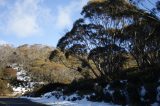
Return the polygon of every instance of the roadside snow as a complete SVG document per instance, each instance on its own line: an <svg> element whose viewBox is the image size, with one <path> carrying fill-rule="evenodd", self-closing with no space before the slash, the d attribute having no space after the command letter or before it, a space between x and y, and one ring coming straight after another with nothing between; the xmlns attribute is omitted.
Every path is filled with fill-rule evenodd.
<svg viewBox="0 0 160 106"><path fill-rule="evenodd" d="M140 94L141 96L145 96L146 92L145 87L143 85L141 88Z"/></svg>
<svg viewBox="0 0 160 106"><path fill-rule="evenodd" d="M156 98L159 103L160 101L160 86L158 86L157 89L157 98Z"/></svg>
<svg viewBox="0 0 160 106"><path fill-rule="evenodd" d="M97 102L92 102L87 100L87 97L90 95L85 95L83 99L74 101L67 101L72 99L70 98L76 97L79 95L75 94L65 97L65 96L61 96L57 99L54 95L53 97L53 93L57 93L55 92L50 92L45 94L41 97L34 98L32 97L23 97L21 98L26 98L31 100L31 101L40 103L52 106L117 106L119 105L110 104L112 103ZM65 101L64 99L65 98Z"/></svg>
<svg viewBox="0 0 160 106"><path fill-rule="evenodd" d="M155 102L156 103L151 104L151 106L159 106L159 103Z"/></svg>
<svg viewBox="0 0 160 106"><path fill-rule="evenodd" d="M26 88L22 87L14 87L12 88L14 92L13 95L22 94L23 94L28 91Z"/></svg>
<svg viewBox="0 0 160 106"><path fill-rule="evenodd" d="M146 94L146 90L144 86L142 86L140 91L141 101L144 101L144 97Z"/></svg>

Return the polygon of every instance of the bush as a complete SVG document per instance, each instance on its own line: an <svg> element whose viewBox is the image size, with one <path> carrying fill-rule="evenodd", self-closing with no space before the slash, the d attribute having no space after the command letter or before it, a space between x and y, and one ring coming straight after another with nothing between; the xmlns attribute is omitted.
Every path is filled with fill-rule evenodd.
<svg viewBox="0 0 160 106"><path fill-rule="evenodd" d="M62 89L66 88L67 85L65 84L55 83L51 83L46 85L45 85L37 89L34 89L33 96L38 97L48 92L57 91L55 90L60 91L58 90L62 91Z"/></svg>
<svg viewBox="0 0 160 106"><path fill-rule="evenodd" d="M11 94L12 90L8 85L7 81L3 80L0 79L0 95L2 96L6 95Z"/></svg>
<svg viewBox="0 0 160 106"><path fill-rule="evenodd" d="M126 105L126 98L124 94L119 90L116 90L113 94L113 102L116 104L122 105Z"/></svg>
<svg viewBox="0 0 160 106"><path fill-rule="evenodd" d="M3 70L2 74L3 72L3 78L8 80L15 79L17 78L17 74L16 76L17 72L15 69L8 67L7 67Z"/></svg>
<svg viewBox="0 0 160 106"><path fill-rule="evenodd" d="M140 104L141 102L139 93L138 86L133 85L135 84L129 83L127 86L127 90L129 98L130 103L136 105Z"/></svg>
<svg viewBox="0 0 160 106"><path fill-rule="evenodd" d="M37 60L33 61L33 62L30 66L30 72L29 70L32 80L37 81L43 81L43 82L45 81L51 83L65 83L63 84L71 83L74 78L74 76L72 72L73 71L71 71L63 65L58 63L48 61L40 60L41 59Z"/></svg>

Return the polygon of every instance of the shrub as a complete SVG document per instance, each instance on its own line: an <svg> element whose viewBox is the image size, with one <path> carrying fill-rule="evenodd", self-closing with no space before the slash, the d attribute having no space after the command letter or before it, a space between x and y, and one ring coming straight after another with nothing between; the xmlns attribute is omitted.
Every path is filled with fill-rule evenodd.
<svg viewBox="0 0 160 106"><path fill-rule="evenodd" d="M113 100L114 98L113 102L117 104L124 105L126 105L126 100L125 96L120 90L116 90L113 94Z"/></svg>
<svg viewBox="0 0 160 106"><path fill-rule="evenodd" d="M3 80L0 79L0 94L1 96L11 94L12 90L8 85L7 81Z"/></svg>
<svg viewBox="0 0 160 106"><path fill-rule="evenodd" d="M32 80L37 81L45 81L51 83L65 83L63 84L71 83L74 78L74 76L72 72L67 68L63 65L58 63L42 60L38 59L38 60L33 61L31 65L30 66L30 72L29 70Z"/></svg>
<svg viewBox="0 0 160 106"><path fill-rule="evenodd" d="M17 75L16 76L17 72L15 69L8 67L6 67L3 71L3 78L6 79L11 80L12 79L16 79Z"/></svg>

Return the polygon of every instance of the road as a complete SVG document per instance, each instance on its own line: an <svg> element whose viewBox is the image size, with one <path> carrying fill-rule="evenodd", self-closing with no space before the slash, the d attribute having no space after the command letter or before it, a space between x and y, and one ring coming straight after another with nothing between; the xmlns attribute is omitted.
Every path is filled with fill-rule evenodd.
<svg viewBox="0 0 160 106"><path fill-rule="evenodd" d="M27 99L19 98L0 98L0 106L46 106L48 105L39 104L31 101Z"/></svg>

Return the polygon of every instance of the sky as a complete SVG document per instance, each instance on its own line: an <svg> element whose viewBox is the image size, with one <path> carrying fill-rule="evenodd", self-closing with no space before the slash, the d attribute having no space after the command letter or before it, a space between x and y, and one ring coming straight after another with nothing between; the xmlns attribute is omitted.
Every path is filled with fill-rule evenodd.
<svg viewBox="0 0 160 106"><path fill-rule="evenodd" d="M41 44L53 46L55 47L58 41L67 31L71 29L74 22L76 20L81 17L80 12L81 14L82 7L86 4L88 0L0 0L0 44L4 44L8 43L13 45L16 46L24 44Z"/></svg>

